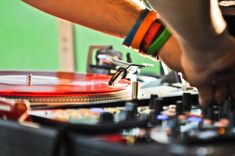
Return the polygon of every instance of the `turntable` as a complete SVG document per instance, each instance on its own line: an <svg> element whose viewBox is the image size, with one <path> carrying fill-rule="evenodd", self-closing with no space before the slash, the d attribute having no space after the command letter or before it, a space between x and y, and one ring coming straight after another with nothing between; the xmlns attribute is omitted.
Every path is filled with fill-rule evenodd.
<svg viewBox="0 0 235 156"><path fill-rule="evenodd" d="M25 71L0 71L0 96L15 99L25 99L29 100L32 105L47 104L53 105L62 104L81 104L104 103L117 101L124 100L130 100L131 96L130 91L130 82L124 79L120 81L114 86L107 85L111 77L106 75L88 74L81 74L69 72L59 72Z"/></svg>

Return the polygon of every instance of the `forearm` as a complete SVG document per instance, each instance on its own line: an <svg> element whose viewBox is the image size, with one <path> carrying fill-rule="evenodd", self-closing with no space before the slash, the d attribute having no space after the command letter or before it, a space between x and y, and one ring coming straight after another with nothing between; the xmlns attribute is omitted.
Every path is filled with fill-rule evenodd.
<svg viewBox="0 0 235 156"><path fill-rule="evenodd" d="M58 0L22 0L27 3L39 9L55 16L60 17L81 25L103 32L116 36L122 37L126 37L129 32L137 20L140 14L144 9L145 7L139 3L135 0L115 0L117 1L109 0ZM177 70L181 69L179 61L180 54L181 52L178 43L174 37L171 37L168 41L162 48L159 52L159 54L163 61L167 64L172 68Z"/></svg>
<svg viewBox="0 0 235 156"><path fill-rule="evenodd" d="M130 0L114 0L116 1L110 0L58 0L22 0L25 2L37 8L55 16L60 17L78 24L91 28L95 29L95 30L122 37L126 36L129 31L136 21L140 13L145 7L136 1Z"/></svg>

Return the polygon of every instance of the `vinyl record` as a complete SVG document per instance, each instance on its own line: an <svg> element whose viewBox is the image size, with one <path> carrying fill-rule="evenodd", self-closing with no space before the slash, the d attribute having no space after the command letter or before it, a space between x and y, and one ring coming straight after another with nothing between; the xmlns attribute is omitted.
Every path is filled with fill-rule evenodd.
<svg viewBox="0 0 235 156"><path fill-rule="evenodd" d="M108 83L111 77L106 75L88 74L81 74L69 72L54 72L20 71L0 71L0 96L17 99L28 99L32 103L36 104L37 103L41 104L44 103L52 103L56 104L63 103L93 103L110 102L120 100L125 100L130 99L129 87L130 85L129 81L125 80L121 80L117 85L113 86L109 86Z"/></svg>

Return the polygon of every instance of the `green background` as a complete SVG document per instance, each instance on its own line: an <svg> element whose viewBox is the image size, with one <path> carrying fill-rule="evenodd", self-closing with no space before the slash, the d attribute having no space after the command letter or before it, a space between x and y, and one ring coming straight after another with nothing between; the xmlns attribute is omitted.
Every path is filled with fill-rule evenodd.
<svg viewBox="0 0 235 156"><path fill-rule="evenodd" d="M0 6L0 70L47 70L56 71L60 70L59 63L59 53L58 30L58 23L56 18L38 10L18 0L2 0ZM136 52L121 45L123 40L83 27L79 25L74 25L75 45L75 55L76 71L85 73L86 69L86 63L88 50L90 45L113 45L114 49L121 51L125 54L126 52L130 52L134 63L149 63L154 64L154 67L146 68L144 72L158 73L159 71L158 63L148 58L142 57Z"/></svg>

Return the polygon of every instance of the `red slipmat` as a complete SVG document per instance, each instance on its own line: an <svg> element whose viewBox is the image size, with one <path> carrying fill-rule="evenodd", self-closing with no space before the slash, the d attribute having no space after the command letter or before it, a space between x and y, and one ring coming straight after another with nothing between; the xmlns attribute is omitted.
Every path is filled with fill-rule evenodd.
<svg viewBox="0 0 235 156"><path fill-rule="evenodd" d="M130 82L126 80L121 80L117 85L113 86L109 86L108 83L111 77L106 75L88 74L81 74L69 72L52 72L30 71L0 71L0 96L5 97L16 99L27 99L33 104L85 104L87 103L92 104L117 101L124 100L129 100L131 96L130 93Z"/></svg>

